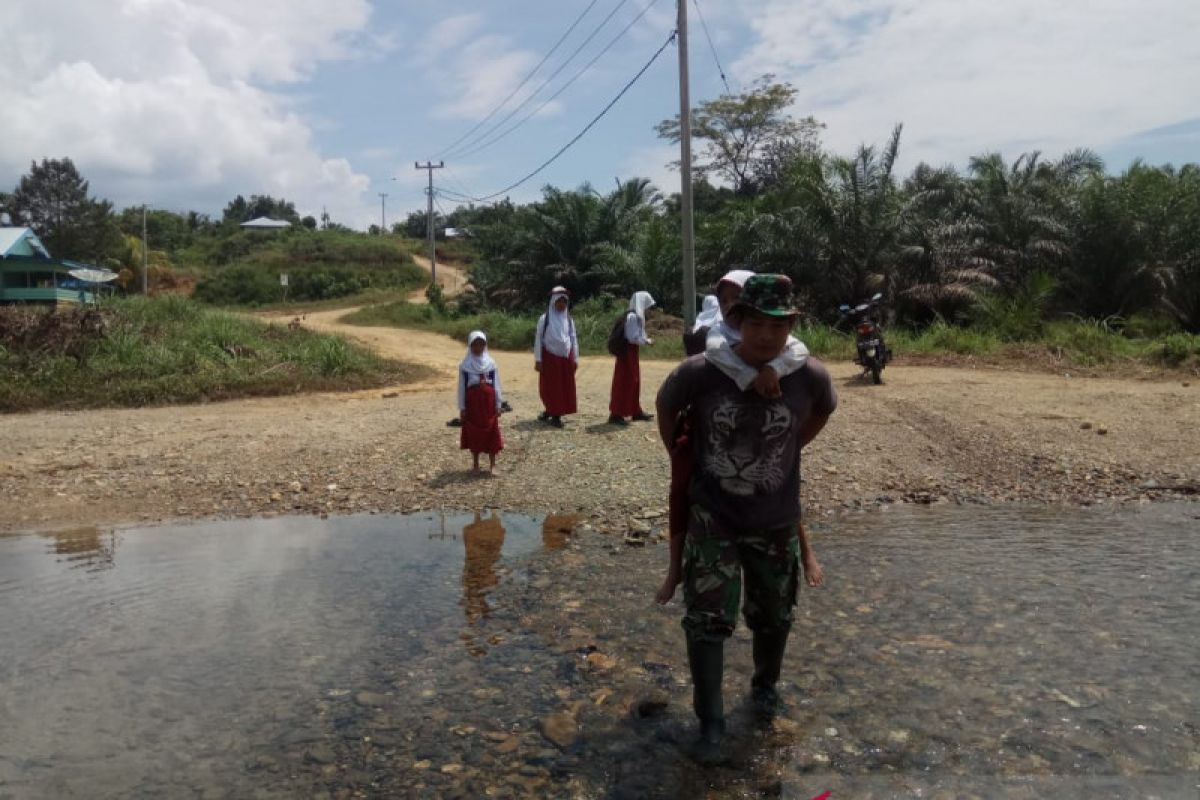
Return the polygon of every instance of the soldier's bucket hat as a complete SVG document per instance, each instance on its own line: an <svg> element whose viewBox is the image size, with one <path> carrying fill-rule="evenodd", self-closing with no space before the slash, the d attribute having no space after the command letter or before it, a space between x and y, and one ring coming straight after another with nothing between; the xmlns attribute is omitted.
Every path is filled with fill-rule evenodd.
<svg viewBox="0 0 1200 800"><path fill-rule="evenodd" d="M773 317L795 317L801 312L794 301L793 284L788 276L780 274L757 274L747 279L741 295L731 311L751 311Z"/></svg>

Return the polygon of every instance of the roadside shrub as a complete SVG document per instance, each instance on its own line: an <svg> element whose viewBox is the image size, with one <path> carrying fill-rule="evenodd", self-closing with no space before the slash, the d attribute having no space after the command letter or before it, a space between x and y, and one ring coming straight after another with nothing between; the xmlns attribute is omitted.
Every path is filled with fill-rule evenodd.
<svg viewBox="0 0 1200 800"><path fill-rule="evenodd" d="M1163 339L1160 350L1159 357L1162 362L1171 366L1180 366L1193 358L1200 358L1200 335L1195 335L1184 333L1175 333Z"/></svg>
<svg viewBox="0 0 1200 800"><path fill-rule="evenodd" d="M265 271L246 266L231 266L218 271L198 283L194 295L195 299L213 305L241 305L254 306L278 301L283 294L277 280Z"/></svg>
<svg viewBox="0 0 1200 800"><path fill-rule="evenodd" d="M963 355L981 355L994 351L1000 344L996 336L990 332L974 328L956 326L939 319L911 339L909 346L915 351L926 352L950 352Z"/></svg>

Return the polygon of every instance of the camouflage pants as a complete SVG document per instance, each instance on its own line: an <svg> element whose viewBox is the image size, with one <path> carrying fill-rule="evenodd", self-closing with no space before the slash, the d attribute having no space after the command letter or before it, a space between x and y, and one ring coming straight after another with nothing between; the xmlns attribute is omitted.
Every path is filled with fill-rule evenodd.
<svg viewBox="0 0 1200 800"><path fill-rule="evenodd" d="M693 503L683 553L683 589L686 608L683 626L690 641L722 641L734 631L744 580L745 584L744 614L747 626L754 631L764 633L786 632L790 627L799 585L798 546L795 526L765 531L727 529L706 510Z"/></svg>

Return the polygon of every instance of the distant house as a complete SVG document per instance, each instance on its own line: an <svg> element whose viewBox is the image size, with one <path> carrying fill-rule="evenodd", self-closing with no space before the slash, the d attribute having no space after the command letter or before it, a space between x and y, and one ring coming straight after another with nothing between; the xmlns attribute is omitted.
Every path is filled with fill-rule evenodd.
<svg viewBox="0 0 1200 800"><path fill-rule="evenodd" d="M285 220L276 220L265 216L241 223L240 227L248 229L284 229L292 227L292 223Z"/></svg>
<svg viewBox="0 0 1200 800"><path fill-rule="evenodd" d="M461 238L470 236L470 232L467 228L451 227L444 228L444 238Z"/></svg>
<svg viewBox="0 0 1200 800"><path fill-rule="evenodd" d="M33 304L58 306L95 303L98 288L115 280L118 274L109 270L63 259L54 259L32 229L27 227L0 227L0 305L15 304Z"/></svg>

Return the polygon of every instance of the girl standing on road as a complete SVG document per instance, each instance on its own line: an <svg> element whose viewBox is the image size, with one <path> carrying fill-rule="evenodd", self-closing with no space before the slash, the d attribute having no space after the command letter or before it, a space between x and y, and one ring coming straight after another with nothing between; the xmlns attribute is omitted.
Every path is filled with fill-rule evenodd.
<svg viewBox="0 0 1200 800"><path fill-rule="evenodd" d="M460 437L460 447L473 453L473 471L480 472L480 453L487 453L489 457L489 473L494 470L496 455L504 448L499 425L499 418L502 396L497 365L488 352L486 337L482 331L472 331L468 337L468 349L459 367L458 404L462 426Z"/></svg>
<svg viewBox="0 0 1200 800"><path fill-rule="evenodd" d="M559 428L563 427L562 416L577 413L575 374L578 365L579 349L575 326L569 312L569 293L565 288L558 286L552 290L548 311L539 318L535 334L535 369L539 374L539 393L544 409L538 419Z"/></svg>
<svg viewBox="0 0 1200 800"><path fill-rule="evenodd" d="M639 291L632 296L625 318L625 350L616 357L611 391L609 424L628 425L627 417L638 422L652 419L652 415L645 413L640 404L640 363L639 354L641 345L652 345L652 341L646 334L646 312L656 304L649 292Z"/></svg>

